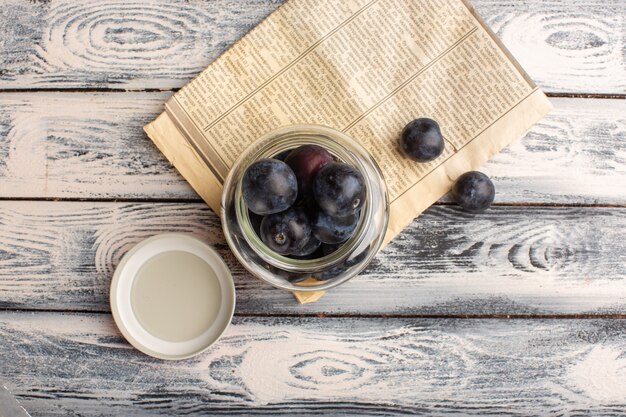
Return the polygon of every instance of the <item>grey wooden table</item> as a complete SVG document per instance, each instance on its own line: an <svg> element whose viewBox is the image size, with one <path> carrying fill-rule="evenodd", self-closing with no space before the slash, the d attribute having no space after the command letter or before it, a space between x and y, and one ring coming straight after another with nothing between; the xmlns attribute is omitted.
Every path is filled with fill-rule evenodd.
<svg viewBox="0 0 626 417"><path fill-rule="evenodd" d="M81 415L406 415L623 415L626 403L626 99L626 1L474 0L475 6L551 99L556 109L519 142L507 149L484 168L497 184L497 205L484 215L468 216L443 200L420 217L383 251L365 273L311 305L299 306L290 295L269 287L243 271L228 251L217 220L143 134L141 127L161 111L163 101L279 5L281 0L134 1L52 0L48 1L0 0L0 377L34 416ZM234 324L216 347L196 358L180 362L162 362L138 353L125 342L112 321L107 300L111 274L122 255L141 239L169 230L194 234L218 248L235 275L238 302Z"/></svg>

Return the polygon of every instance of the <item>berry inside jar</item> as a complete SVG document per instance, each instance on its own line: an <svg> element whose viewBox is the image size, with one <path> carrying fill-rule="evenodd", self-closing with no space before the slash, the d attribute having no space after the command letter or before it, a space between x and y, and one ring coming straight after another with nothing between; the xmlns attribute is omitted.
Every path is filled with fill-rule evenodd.
<svg viewBox="0 0 626 417"><path fill-rule="evenodd" d="M350 239L357 227L366 198L366 184L362 174L357 168L339 160L323 147L311 144L280 153L273 158L261 159L248 166L242 177L242 192L252 227L264 244L274 252L293 259L316 259L329 255Z"/></svg>

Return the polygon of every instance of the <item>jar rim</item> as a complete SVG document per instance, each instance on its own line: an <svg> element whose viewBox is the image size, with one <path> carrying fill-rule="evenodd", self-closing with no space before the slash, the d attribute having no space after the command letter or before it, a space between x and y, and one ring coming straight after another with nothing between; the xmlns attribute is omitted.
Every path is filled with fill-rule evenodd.
<svg viewBox="0 0 626 417"><path fill-rule="evenodd" d="M247 260L234 248L238 247L230 233L226 213L226 204L225 197L227 189L234 187L235 220L239 225L240 235L255 254L267 264L284 271L305 274L311 273L316 270L332 267L355 256L355 252L363 245L363 251L369 251L364 261L345 275L337 279L332 279L312 287L299 286L289 282L281 283L271 282L274 286L293 291L316 291L325 290L341 284L361 272L381 247L388 224L388 214L384 216L382 222L375 220L376 213L372 202L375 197L380 199L388 213L388 198L384 179L381 169L366 149L345 133L326 126L310 124L302 124L281 127L264 135L237 158L224 184L224 193L222 197L222 220L227 242L242 265L248 269ZM307 144L317 144L324 147L341 161L354 166L362 173L366 184L366 201L361 210L359 221L353 235L334 252L317 259L294 259L278 254L263 243L252 226L247 207L243 201L241 167L260 159L273 157L283 151ZM366 241L372 223L376 223L383 231L373 239ZM375 187L383 195L373 196ZM372 178L365 174L373 172ZM378 183L377 187L373 186L374 182Z"/></svg>
<svg viewBox="0 0 626 417"><path fill-rule="evenodd" d="M244 238L259 257L274 266L286 271L307 273L316 269L329 267L348 258L352 250L360 245L365 238L364 229L372 220L373 214L371 206L372 194L371 178L364 176L366 187L366 200L362 208L358 223L352 236L335 251L323 257L314 259L296 259L281 255L269 248L255 232L250 221L248 210L243 202L242 179L238 181L235 195L237 220L242 228ZM247 159L250 163L263 158L271 158L286 150L293 149L303 144L323 145L327 150L342 162L355 165L359 172L364 172L363 162L354 153L349 151L342 141L349 140L353 147L354 141L348 137L342 137L337 134L342 133L323 126L309 125L296 125L273 131L259 139L256 151L247 158L242 154L243 161ZM328 149L329 144L324 140L332 140L335 145ZM284 146L280 143L271 142L285 140ZM292 133L294 138L289 137Z"/></svg>

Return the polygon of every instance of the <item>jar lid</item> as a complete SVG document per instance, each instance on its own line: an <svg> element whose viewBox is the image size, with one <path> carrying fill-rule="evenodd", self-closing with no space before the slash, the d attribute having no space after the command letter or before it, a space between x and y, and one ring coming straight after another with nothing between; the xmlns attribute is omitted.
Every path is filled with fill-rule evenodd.
<svg viewBox="0 0 626 417"><path fill-rule="evenodd" d="M152 237L139 243L125 255L116 269L111 285L110 302L114 319L123 336L137 349L149 355L162 359L185 359L203 352L219 339L232 320L235 304L235 290L231 273L222 259L214 249L199 240L184 234L168 233Z"/></svg>

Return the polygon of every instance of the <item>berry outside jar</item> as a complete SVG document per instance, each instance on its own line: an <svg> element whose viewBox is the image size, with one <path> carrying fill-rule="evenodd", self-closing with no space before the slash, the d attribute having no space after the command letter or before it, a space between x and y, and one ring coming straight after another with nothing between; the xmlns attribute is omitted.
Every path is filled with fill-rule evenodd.
<svg viewBox="0 0 626 417"><path fill-rule="evenodd" d="M225 182L221 203L221 216L224 233L231 250L243 266L254 275L274 286L289 291L311 292L325 290L338 286L363 271L381 247L387 228L389 218L388 199L385 181L380 169L372 157L365 149L344 133L325 126L309 125L295 125L278 129L262 137L240 156L234 164ZM352 236L335 251L321 258L304 260L291 258L278 254L265 245L255 231L242 195L242 177L248 166L257 160L275 157L283 152L308 144L316 144L326 149L339 161L352 165L360 171L365 181L366 189L366 201L361 210L359 221ZM299 284L308 278L315 278L317 283Z"/></svg>

